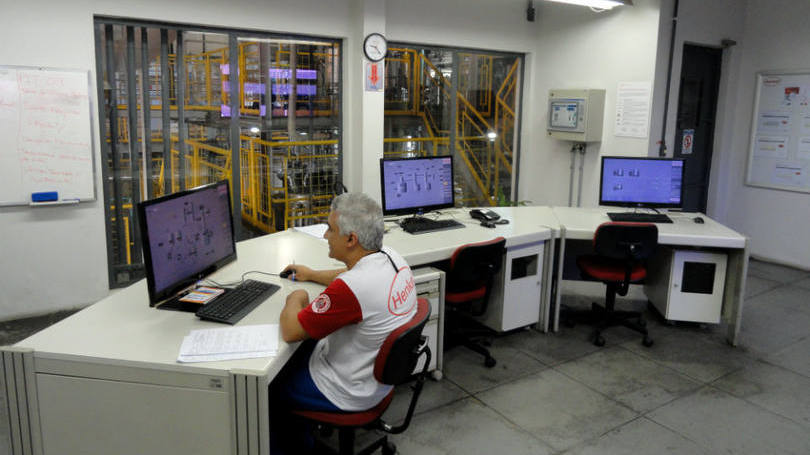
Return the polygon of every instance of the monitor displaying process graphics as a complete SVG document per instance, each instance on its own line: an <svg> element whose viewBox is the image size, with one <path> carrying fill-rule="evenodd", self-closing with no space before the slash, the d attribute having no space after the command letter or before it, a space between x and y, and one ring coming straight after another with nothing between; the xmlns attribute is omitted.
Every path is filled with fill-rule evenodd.
<svg viewBox="0 0 810 455"><path fill-rule="evenodd" d="M635 207L680 207L682 202L683 159L659 159L623 157L603 157L600 190L600 205L605 205Z"/></svg>
<svg viewBox="0 0 810 455"><path fill-rule="evenodd" d="M453 167L452 158L448 156L402 159L381 159L381 169L383 209L385 215L414 213L442 208L452 207L454 202L453 193Z"/></svg>
<svg viewBox="0 0 810 455"><path fill-rule="evenodd" d="M150 287L154 297L175 292L177 287L187 286L189 281L196 281L200 275L211 273L217 266L235 259L234 238L230 215L229 193L227 181L217 183L143 203L142 214L145 260L151 280Z"/></svg>

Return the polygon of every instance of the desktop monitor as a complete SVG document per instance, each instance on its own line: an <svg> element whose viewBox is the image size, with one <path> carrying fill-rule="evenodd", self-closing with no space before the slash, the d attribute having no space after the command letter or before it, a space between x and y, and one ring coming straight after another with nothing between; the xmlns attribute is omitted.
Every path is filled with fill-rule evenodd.
<svg viewBox="0 0 810 455"><path fill-rule="evenodd" d="M452 156L436 156L434 157L402 158L392 159L386 158L380 159L381 190L383 215L417 214L444 208L454 207L454 194L453 163Z"/></svg>
<svg viewBox="0 0 810 455"><path fill-rule="evenodd" d="M230 262L236 259L235 241L228 180L225 180L138 203L138 211L150 305L154 306L169 298Z"/></svg>
<svg viewBox="0 0 810 455"><path fill-rule="evenodd" d="M680 159L625 157L616 157L604 156L602 160L600 188L600 205L611 206L659 208L678 208L682 206L683 192L684 160Z"/></svg>

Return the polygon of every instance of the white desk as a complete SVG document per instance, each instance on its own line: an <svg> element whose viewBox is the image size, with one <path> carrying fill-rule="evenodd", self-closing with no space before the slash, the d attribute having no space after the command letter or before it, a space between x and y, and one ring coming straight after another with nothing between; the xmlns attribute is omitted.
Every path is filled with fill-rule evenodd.
<svg viewBox="0 0 810 455"><path fill-rule="evenodd" d="M145 280L142 280L3 351L3 358L12 429L12 446L15 454L57 454L80 453L104 454L185 453L220 455L225 453L242 454L269 454L267 386L297 347L280 340L277 357L188 364L175 363L182 338L194 329L224 327L220 324L200 320L190 313L149 308ZM254 270L277 272L292 259L323 267L336 266L320 251L310 247L318 241L296 233L286 232L237 243L238 259L210 277L220 282L238 281L244 271ZM295 282L256 274L249 277L279 284L282 289L240 321L240 325L277 322L286 295L294 289L306 289L313 295L324 288L316 284Z"/></svg>
<svg viewBox="0 0 810 455"><path fill-rule="evenodd" d="M741 320L748 260L748 238L701 214L673 212L668 215L674 220L672 224L657 223L659 244L675 247L702 248L720 249L728 254L728 265L726 271L722 318L728 325L727 340L733 345L737 344ZM560 256L560 266L557 273L557 279L561 281L562 259L565 253L565 240L591 240L598 225L610 221L606 214L610 211L621 211L621 208L588 208L554 207L553 211L562 227L558 251ZM559 292L554 298L554 330L557 331L559 315ZM693 222L695 215L704 218L703 225Z"/></svg>
<svg viewBox="0 0 810 455"><path fill-rule="evenodd" d="M385 223L391 228L385 237L385 244L391 246L404 256L412 267L449 259L458 247L467 244L485 241L501 236L505 238L507 251L504 266L496 279L496 285L487 313L480 320L496 330L509 330L518 326L537 324L540 329L547 332L549 325L549 314L554 253L554 242L547 241L558 236L560 229L557 219L550 207L527 206L523 207L500 207L490 208L508 220L509 224L498 225L494 228L481 227L479 220L473 219L468 214L470 209L454 209L442 211L441 218L452 218L465 224L465 228L413 235L405 232L391 223ZM510 308L509 285L515 286L514 292L519 293L525 288L525 280L507 278L510 258L515 255L530 254L538 244L542 262L539 273L541 282L539 299L527 309ZM532 316L515 312L534 312ZM530 296L521 295L523 299Z"/></svg>
<svg viewBox="0 0 810 455"><path fill-rule="evenodd" d="M223 327L219 324L203 321L186 312L165 311L150 308L144 279L60 322L0 352L9 406L13 454L43 455L80 453L130 455L149 453L268 455L269 449L267 387L298 346L280 341L277 357L190 364L175 363L182 338L194 329ZM459 245L505 236L509 248L553 238L556 221L550 209L542 207L500 208L496 209L512 223L488 229L471 220L464 209L446 213L468 223L467 228L413 236L393 227L383 242L399 251L413 268L449 258ZM327 243L299 232L287 231L237 243L238 259L210 277L219 282L237 281L246 270L277 272L293 261L321 270L344 266L327 257ZM271 298L240 321L239 325L276 323L287 294L296 289L307 289L313 296L324 287L255 274L248 278L273 282L282 286ZM548 291L543 293L537 308L547 308ZM542 261L549 262L553 248L548 248ZM551 268L547 266L545 279L550 278Z"/></svg>

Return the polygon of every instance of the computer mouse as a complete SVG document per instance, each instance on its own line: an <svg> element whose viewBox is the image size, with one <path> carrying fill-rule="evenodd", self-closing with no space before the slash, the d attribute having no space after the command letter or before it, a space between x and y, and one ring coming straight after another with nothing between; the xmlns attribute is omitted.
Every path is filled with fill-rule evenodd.
<svg viewBox="0 0 810 455"><path fill-rule="evenodd" d="M697 217L693 218L693 220L695 223L702 224L704 223L704 219L701 217Z"/></svg>
<svg viewBox="0 0 810 455"><path fill-rule="evenodd" d="M483 221L480 223L480 227L481 226L489 228L494 228L496 227L494 222L490 221Z"/></svg>
<svg viewBox="0 0 810 455"><path fill-rule="evenodd" d="M287 278L292 272L292 270L290 268L289 270L285 270L279 273L279 277L282 278Z"/></svg>

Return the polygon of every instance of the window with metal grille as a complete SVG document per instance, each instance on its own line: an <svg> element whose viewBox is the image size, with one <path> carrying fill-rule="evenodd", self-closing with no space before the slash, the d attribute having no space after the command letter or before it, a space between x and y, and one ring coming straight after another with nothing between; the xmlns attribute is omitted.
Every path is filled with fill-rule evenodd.
<svg viewBox="0 0 810 455"><path fill-rule="evenodd" d="M510 205L516 199L519 147L520 104L524 58L521 54L392 43L385 61L385 126L384 153L386 157L414 157L452 154L454 158L456 204L463 206L485 206Z"/></svg>
<svg viewBox="0 0 810 455"><path fill-rule="evenodd" d="M102 162L110 287L121 287L143 276L140 239L136 217L137 202L224 179L230 180L236 236L240 240L296 226L324 222L342 175L341 41L329 38L300 36L96 17L95 24L98 97L101 122Z"/></svg>

